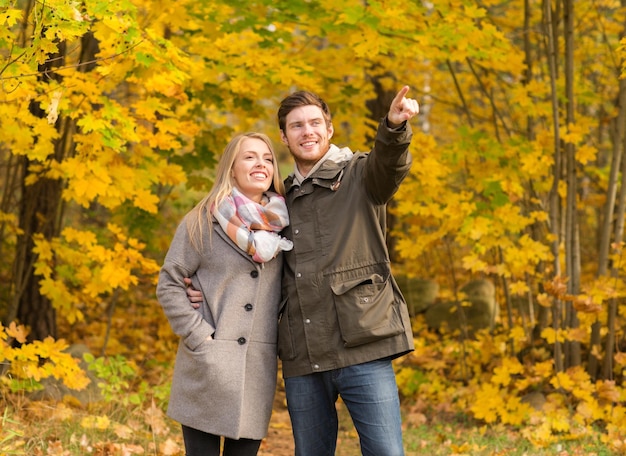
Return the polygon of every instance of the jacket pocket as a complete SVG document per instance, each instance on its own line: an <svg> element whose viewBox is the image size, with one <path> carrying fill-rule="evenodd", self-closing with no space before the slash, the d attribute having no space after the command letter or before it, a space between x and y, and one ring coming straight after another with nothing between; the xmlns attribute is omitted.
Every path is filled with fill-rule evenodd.
<svg viewBox="0 0 626 456"><path fill-rule="evenodd" d="M373 268L359 269L357 273L349 271L336 274L331 285L334 296L336 310L341 333L345 347L354 347L397 335L404 332L402 321L398 312L389 272L380 273Z"/></svg>
<svg viewBox="0 0 626 456"><path fill-rule="evenodd" d="M292 335L291 326L289 320L289 307L286 298L280 305L278 329L278 356L283 361L287 361L292 360L296 357L296 353Z"/></svg>

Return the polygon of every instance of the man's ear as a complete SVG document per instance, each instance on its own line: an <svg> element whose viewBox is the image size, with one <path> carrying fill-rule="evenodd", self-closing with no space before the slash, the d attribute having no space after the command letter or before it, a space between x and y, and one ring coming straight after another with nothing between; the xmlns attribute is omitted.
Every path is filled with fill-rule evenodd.
<svg viewBox="0 0 626 456"><path fill-rule="evenodd" d="M334 128L332 124L331 123L328 127L328 138L331 139L334 133Z"/></svg>
<svg viewBox="0 0 626 456"><path fill-rule="evenodd" d="M280 131L280 135L282 142L286 145L288 145L288 141L285 134L284 133L282 129Z"/></svg>

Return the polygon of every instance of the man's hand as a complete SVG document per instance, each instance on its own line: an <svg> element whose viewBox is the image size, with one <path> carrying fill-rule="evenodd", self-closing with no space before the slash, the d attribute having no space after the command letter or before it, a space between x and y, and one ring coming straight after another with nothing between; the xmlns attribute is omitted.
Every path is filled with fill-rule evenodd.
<svg viewBox="0 0 626 456"><path fill-rule="evenodd" d="M387 117L388 126L393 129L401 126L404 122L409 120L419 113L419 106L416 100L409 98L405 98L405 96L409 90L409 86L404 86L395 97L391 104Z"/></svg>
<svg viewBox="0 0 626 456"><path fill-rule="evenodd" d="M190 278L184 278L183 280L186 286L187 295L191 305L194 309L198 309L203 301L203 297L201 291L197 290L193 287L192 282Z"/></svg>

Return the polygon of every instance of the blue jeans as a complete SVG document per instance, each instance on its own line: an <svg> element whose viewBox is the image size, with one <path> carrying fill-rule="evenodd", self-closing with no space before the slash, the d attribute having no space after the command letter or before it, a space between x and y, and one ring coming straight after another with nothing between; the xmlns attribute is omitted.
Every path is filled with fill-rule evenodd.
<svg viewBox="0 0 626 456"><path fill-rule="evenodd" d="M294 435L296 456L331 456L335 454L338 429L338 418L335 404L339 395L347 407L359 436L362 454L366 456L404 456L399 399L397 386L391 360L384 359L319 373L285 379L286 398Z"/></svg>

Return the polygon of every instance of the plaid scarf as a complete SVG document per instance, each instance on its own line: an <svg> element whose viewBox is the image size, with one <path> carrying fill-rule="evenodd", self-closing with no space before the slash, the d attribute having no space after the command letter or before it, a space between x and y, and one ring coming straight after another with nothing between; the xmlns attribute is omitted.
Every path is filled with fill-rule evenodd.
<svg viewBox="0 0 626 456"><path fill-rule="evenodd" d="M280 195L272 192L265 192L260 204L252 201L234 187L231 195L222 201L217 208L211 211L224 231L237 246L250 255L255 262L262 263L269 261L275 257L280 250L292 250L293 243L277 234L290 223L284 198Z"/></svg>

